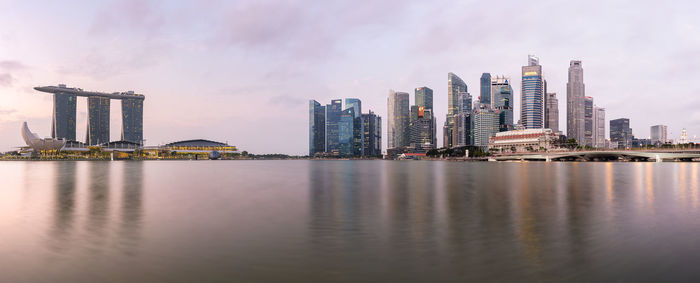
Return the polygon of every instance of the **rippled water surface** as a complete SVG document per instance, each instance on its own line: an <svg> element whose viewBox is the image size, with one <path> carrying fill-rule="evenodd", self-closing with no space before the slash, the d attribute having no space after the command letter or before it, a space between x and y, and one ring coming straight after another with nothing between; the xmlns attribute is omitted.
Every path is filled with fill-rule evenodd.
<svg viewBox="0 0 700 283"><path fill-rule="evenodd" d="M0 282L390 282L485 281L700 281L700 163L475 163L412 161L153 161L141 162L0 162Z"/></svg>

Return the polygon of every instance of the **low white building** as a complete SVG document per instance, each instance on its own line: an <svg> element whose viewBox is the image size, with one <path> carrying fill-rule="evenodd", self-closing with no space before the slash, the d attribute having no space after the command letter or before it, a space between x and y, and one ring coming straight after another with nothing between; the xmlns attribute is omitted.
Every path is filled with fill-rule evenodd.
<svg viewBox="0 0 700 283"><path fill-rule="evenodd" d="M552 149L559 138L559 135L550 129L522 129L496 133L495 137L490 137L488 146L489 150L499 152L525 152L531 150L539 150L542 148L548 150Z"/></svg>

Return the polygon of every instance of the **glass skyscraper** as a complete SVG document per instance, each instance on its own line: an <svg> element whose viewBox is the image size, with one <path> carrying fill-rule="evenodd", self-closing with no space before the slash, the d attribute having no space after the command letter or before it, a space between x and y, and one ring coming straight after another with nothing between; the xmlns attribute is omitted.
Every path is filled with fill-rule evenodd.
<svg viewBox="0 0 700 283"><path fill-rule="evenodd" d="M86 138L86 144L91 145L97 145L109 142L110 138L110 98L94 96L88 97L88 124Z"/></svg>
<svg viewBox="0 0 700 283"><path fill-rule="evenodd" d="M321 153L325 152L325 106L323 106L315 100L310 100L309 103L309 156L313 156L317 153Z"/></svg>
<svg viewBox="0 0 700 283"><path fill-rule="evenodd" d="M429 88L424 86L425 87L419 87L414 90L415 94L415 105L424 107L424 109L432 111L433 107L433 90Z"/></svg>
<svg viewBox="0 0 700 283"><path fill-rule="evenodd" d="M492 102L492 92L491 94L492 89L491 84L492 82L490 73L483 73L480 80L480 95L479 99L482 104L488 105L490 106Z"/></svg>
<svg viewBox="0 0 700 283"><path fill-rule="evenodd" d="M339 123L341 118L342 110L342 100L338 99L334 99L336 100L331 100L331 104L325 105L326 113L325 117L326 121L326 143L325 147L327 153L334 155L340 155Z"/></svg>
<svg viewBox="0 0 700 283"><path fill-rule="evenodd" d="M499 131L508 131L513 130L514 125L513 121L514 117L513 110L513 91L509 82L510 78L503 76L491 77L491 107L499 114Z"/></svg>
<svg viewBox="0 0 700 283"><path fill-rule="evenodd" d="M579 144L585 144L585 112L584 108L585 86L583 82L583 75L582 62L579 60L571 60L568 71L567 94L567 138L572 138L577 140Z"/></svg>
<svg viewBox="0 0 700 283"><path fill-rule="evenodd" d="M528 58L529 65L522 67L521 107L520 121L525 129L543 128L544 123L543 122L544 94L542 68L537 57L530 55Z"/></svg>
<svg viewBox="0 0 700 283"><path fill-rule="evenodd" d="M445 147L452 147L454 143L453 144L454 130L454 115L458 113L458 109L459 105L458 98L459 93L468 92L467 86L462 79L453 73L449 72L448 75L448 112L446 116L445 126L443 129L443 135L445 138L443 142Z"/></svg>
<svg viewBox="0 0 700 283"><path fill-rule="evenodd" d="M630 120L626 118L618 118L620 119L610 120L610 138L611 142L617 142L618 148L626 148L630 146L633 139L632 131L630 127Z"/></svg>
<svg viewBox="0 0 700 283"><path fill-rule="evenodd" d="M388 148L403 148L409 146L409 134L408 130L409 124L409 94L404 92L397 92L390 90L388 98L388 140Z"/></svg>
<svg viewBox="0 0 700 283"><path fill-rule="evenodd" d="M418 150L426 151L430 149L434 148L433 139L432 137L433 131L432 111L422 106L415 105L411 106L409 132L410 146Z"/></svg>
<svg viewBox="0 0 700 283"><path fill-rule="evenodd" d="M559 132L559 118L558 103L558 99L556 93L547 93L545 103L545 123L544 127L551 129L555 133Z"/></svg>
<svg viewBox="0 0 700 283"><path fill-rule="evenodd" d="M594 123L593 119L594 113L593 114L594 108L593 97L585 97L584 100L584 145L589 146L594 146L594 138L593 140L594 132Z"/></svg>
<svg viewBox="0 0 700 283"><path fill-rule="evenodd" d="M351 156L355 155L355 145L354 134L355 126L354 126L356 118L355 115L355 109L352 107L346 109L341 112L340 119L338 124L339 134L339 154L342 156Z"/></svg>
<svg viewBox="0 0 700 283"><path fill-rule="evenodd" d="M121 140L128 141L140 144L143 144L143 104L144 100L140 99L122 99L121 103L122 109L122 127Z"/></svg>
<svg viewBox="0 0 700 283"><path fill-rule="evenodd" d="M53 93L53 109L51 133L52 138L63 139L74 141L76 140L76 118L77 96L73 94L59 92ZM61 85L60 86L65 87L65 85Z"/></svg>
<svg viewBox="0 0 700 283"><path fill-rule="evenodd" d="M472 125L472 145L485 149L488 147L489 138L495 136L499 131L499 118L498 113L486 104L477 104L472 113L471 121Z"/></svg>
<svg viewBox="0 0 700 283"><path fill-rule="evenodd" d="M345 98L345 109L353 108L355 117L353 133L353 151L355 156L362 156L364 133L362 120L361 103L360 99L354 98Z"/></svg>
<svg viewBox="0 0 700 283"><path fill-rule="evenodd" d="M370 110L368 114L362 114L362 118L364 134L363 147L363 156L382 156L381 147L382 143L381 138L381 117L376 115L376 114Z"/></svg>

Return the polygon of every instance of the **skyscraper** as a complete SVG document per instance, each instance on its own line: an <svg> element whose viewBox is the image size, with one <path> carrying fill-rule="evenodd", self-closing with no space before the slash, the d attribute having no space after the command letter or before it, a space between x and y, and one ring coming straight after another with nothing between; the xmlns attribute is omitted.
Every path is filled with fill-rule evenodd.
<svg viewBox="0 0 700 283"><path fill-rule="evenodd" d="M448 112L446 116L445 127L443 128L444 144L445 147L452 147L453 143L452 136L453 138L454 120L454 116L457 112L458 104L458 97L459 93L468 91L467 86L462 79L453 73L449 72L448 75Z"/></svg>
<svg viewBox="0 0 700 283"><path fill-rule="evenodd" d="M390 89L388 100L388 148L400 148L407 147L409 144L408 130L409 122L409 94L404 92L396 92Z"/></svg>
<svg viewBox="0 0 700 283"><path fill-rule="evenodd" d="M472 113L471 121L472 125L472 145L485 149L488 147L489 138L495 136L499 131L499 117L497 112L487 105L479 103L477 103Z"/></svg>
<svg viewBox="0 0 700 283"><path fill-rule="evenodd" d="M547 93L545 101L546 101L545 110L545 128L549 128L555 133L559 132L559 118L558 103L558 99L555 93Z"/></svg>
<svg viewBox="0 0 700 283"><path fill-rule="evenodd" d="M480 80L480 95L479 99L481 102L483 104L491 106L492 100L491 101L492 95L492 82L490 73L483 73Z"/></svg>
<svg viewBox="0 0 700 283"><path fill-rule="evenodd" d="M528 129L535 128L542 128L544 124L543 122L544 94L542 68L539 64L539 59L533 55L529 55L528 60L528 66L522 66L521 106L520 121L524 128Z"/></svg>
<svg viewBox="0 0 700 283"><path fill-rule="evenodd" d="M334 155L340 155L339 125L342 112L342 100L338 99L334 99L336 100L331 100L331 104L326 105L325 109L326 111L325 120L326 118L326 128L325 132L326 136L326 143L325 147L327 153Z"/></svg>
<svg viewBox="0 0 700 283"><path fill-rule="evenodd" d="M354 124L355 120L355 110L352 106L342 111L340 116L340 120L338 124L339 134L339 154L342 156L354 156L355 154L354 130L355 128Z"/></svg>
<svg viewBox="0 0 700 283"><path fill-rule="evenodd" d="M97 145L109 142L110 136L110 98L95 96L90 96L88 99L88 124L86 138L86 144L91 145Z"/></svg>
<svg viewBox="0 0 700 283"><path fill-rule="evenodd" d="M424 107L424 110L428 110L430 116L429 118L431 123L430 142L433 148L437 147L436 146L436 123L434 115L433 106L433 90L429 88L424 86L425 87L420 87L415 89L415 102L416 106L420 106Z"/></svg>
<svg viewBox="0 0 700 283"><path fill-rule="evenodd" d="M321 106L321 104L314 100L310 100L309 103L309 156L313 156L317 153L321 153L325 152L325 129L326 125L325 116L325 106Z"/></svg>
<svg viewBox="0 0 700 283"><path fill-rule="evenodd" d="M77 96L73 94L60 92L56 92L53 96L53 109L51 133L52 138L63 139L74 141L76 140L76 114ZM65 85L59 85L59 87L65 87Z"/></svg>
<svg viewBox="0 0 700 283"><path fill-rule="evenodd" d="M510 78L503 76L491 77L491 107L499 113L499 131L509 131L514 128L513 117L513 91L509 82Z"/></svg>
<svg viewBox="0 0 700 283"><path fill-rule="evenodd" d="M363 128L364 132L364 136L363 145L364 143L363 154L365 156L379 156L382 154L381 149L381 117L376 115L376 114L370 110L368 114L362 114Z"/></svg>
<svg viewBox="0 0 700 283"><path fill-rule="evenodd" d="M567 94L567 137L576 139L580 145L585 143L585 112L584 108L585 86L583 82L583 75L582 62L579 60L571 60L568 71Z"/></svg>
<svg viewBox="0 0 700 283"><path fill-rule="evenodd" d="M426 109L422 106L415 105L411 107L409 129L409 145L417 150L426 151L434 148L434 144L432 142L432 127L433 123L431 110Z"/></svg>
<svg viewBox="0 0 700 283"><path fill-rule="evenodd" d="M616 142L619 149L620 148L626 148L631 146L631 142L633 138L632 131L630 127L630 120L626 118L618 118L620 119L610 120L610 138L611 142Z"/></svg>
<svg viewBox="0 0 700 283"><path fill-rule="evenodd" d="M596 147L601 148L605 147L605 108L595 106L593 112L593 144L592 146Z"/></svg>
<svg viewBox="0 0 700 283"><path fill-rule="evenodd" d="M122 109L122 127L121 140L133 142L140 144L143 144L143 104L144 100L140 99L122 99L121 103Z"/></svg>
<svg viewBox="0 0 700 283"><path fill-rule="evenodd" d="M355 156L360 156L362 155L364 134L362 119L361 107L361 103L360 99L354 98L345 98L345 109L353 108L355 117L353 133L353 151Z"/></svg>
<svg viewBox="0 0 700 283"><path fill-rule="evenodd" d="M472 133L470 129L470 116L473 108L472 103L472 97L470 93L465 91L458 94L458 98L457 105L458 103L457 112L453 115L454 119L454 124L452 134L452 146L462 146L469 145L472 138L471 135Z"/></svg>
<svg viewBox="0 0 700 283"><path fill-rule="evenodd" d="M650 127L650 135L651 143L656 146L659 146L664 144L668 141L667 134L667 126L663 125L655 125Z"/></svg>
<svg viewBox="0 0 700 283"><path fill-rule="evenodd" d="M594 109L593 101L593 97L588 96L584 98L584 145L593 146L594 141L593 137L594 133L593 118L593 107Z"/></svg>

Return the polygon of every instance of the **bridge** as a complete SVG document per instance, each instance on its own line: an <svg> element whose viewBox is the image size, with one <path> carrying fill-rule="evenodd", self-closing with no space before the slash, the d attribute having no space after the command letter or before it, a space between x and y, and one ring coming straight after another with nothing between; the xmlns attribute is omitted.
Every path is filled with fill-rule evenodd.
<svg viewBox="0 0 700 283"><path fill-rule="evenodd" d="M517 153L509 154L500 154L488 159L492 161L586 161L642 161L646 162L651 161L662 162L685 161L700 161L700 149L684 150L679 150L606 150L584 151L568 151L546 152Z"/></svg>

